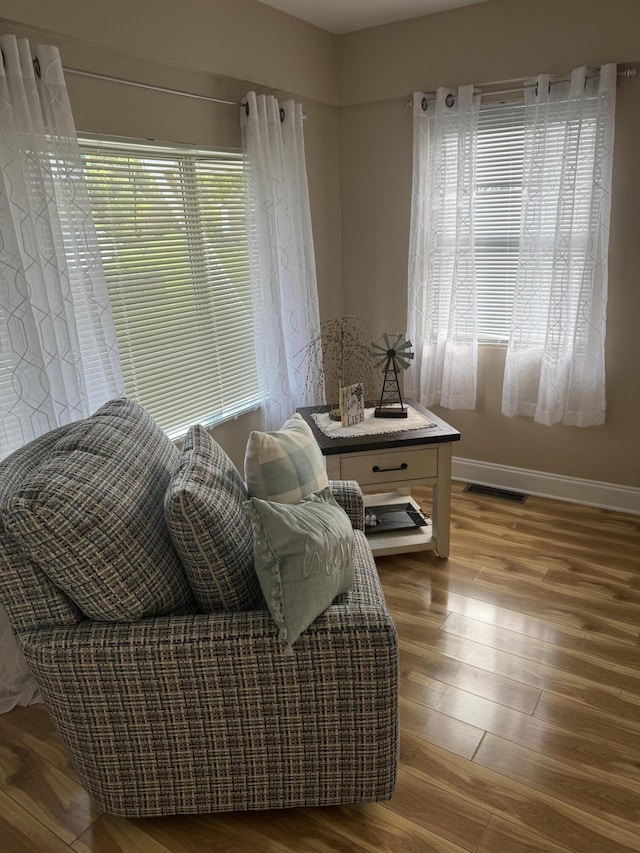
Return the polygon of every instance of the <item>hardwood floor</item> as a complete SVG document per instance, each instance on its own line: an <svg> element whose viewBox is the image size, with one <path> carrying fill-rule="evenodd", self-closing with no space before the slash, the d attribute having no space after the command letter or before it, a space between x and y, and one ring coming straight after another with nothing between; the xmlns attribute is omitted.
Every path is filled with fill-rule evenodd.
<svg viewBox="0 0 640 853"><path fill-rule="evenodd" d="M390 803L315 809L126 821L99 813L84 792L42 705L20 708L0 717L0 849L5 853L28 851L122 851L156 853L171 851L276 851L282 853L325 851L433 851L437 853L618 853L640 849L640 517L530 497L524 505L463 493L461 484L453 484L451 558L442 561L431 553L379 558L377 567L400 635L401 753L397 789ZM429 513L426 491L414 493Z"/></svg>

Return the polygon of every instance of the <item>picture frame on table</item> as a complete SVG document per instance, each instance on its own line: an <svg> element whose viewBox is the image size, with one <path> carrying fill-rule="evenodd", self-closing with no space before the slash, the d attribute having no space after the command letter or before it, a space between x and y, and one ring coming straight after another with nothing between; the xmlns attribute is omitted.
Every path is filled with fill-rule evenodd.
<svg viewBox="0 0 640 853"><path fill-rule="evenodd" d="M364 389L362 383L356 383L346 386L340 388L340 401L341 423L343 427L353 426L364 421L365 416L364 395Z"/></svg>

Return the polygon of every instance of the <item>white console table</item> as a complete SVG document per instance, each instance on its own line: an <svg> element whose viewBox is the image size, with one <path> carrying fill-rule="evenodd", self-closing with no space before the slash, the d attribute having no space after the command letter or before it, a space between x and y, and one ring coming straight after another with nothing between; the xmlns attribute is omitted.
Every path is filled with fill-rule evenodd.
<svg viewBox="0 0 640 853"><path fill-rule="evenodd" d="M319 429L311 414L320 409L304 408L299 411L313 431L326 461L327 473L330 479L350 479L358 481L365 493L365 506L388 505L394 503L410 503L417 509L418 505L409 497L411 486L432 486L433 497L430 525L409 530L382 532L368 532L368 539L374 555L381 555L434 549L440 557L447 557L449 552L450 508L452 443L460 439L460 433L444 421L413 401L407 403L436 423L435 427L354 438L330 438Z"/></svg>

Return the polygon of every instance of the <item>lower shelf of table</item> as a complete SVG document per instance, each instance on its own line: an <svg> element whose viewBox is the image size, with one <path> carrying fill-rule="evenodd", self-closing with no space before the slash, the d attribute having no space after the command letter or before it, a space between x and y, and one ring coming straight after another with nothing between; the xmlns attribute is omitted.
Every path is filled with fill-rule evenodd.
<svg viewBox="0 0 640 853"><path fill-rule="evenodd" d="M436 545L433 535L432 522L425 526L408 530L392 531L381 533L367 533L367 540L375 557L380 556L429 550L435 549ZM419 505L409 496L393 492L380 494L368 494L364 496L365 507L374 506L410 503L416 510L420 511Z"/></svg>

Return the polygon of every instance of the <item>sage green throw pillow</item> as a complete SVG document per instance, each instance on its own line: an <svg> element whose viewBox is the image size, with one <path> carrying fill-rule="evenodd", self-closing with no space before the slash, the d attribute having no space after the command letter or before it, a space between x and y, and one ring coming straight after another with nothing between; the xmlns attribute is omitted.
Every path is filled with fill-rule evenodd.
<svg viewBox="0 0 640 853"><path fill-rule="evenodd" d="M328 480L324 459L311 429L301 416L296 413L278 431L266 432L255 431L250 434L245 455L245 479L250 497L290 504L297 503L303 498L328 486Z"/></svg>
<svg viewBox="0 0 640 853"><path fill-rule="evenodd" d="M244 504L251 518L254 537L254 566L268 607L282 637L290 648L300 635L333 601L336 596L348 590L353 583L354 569L352 552L354 535L348 516L336 502L330 489L326 488L317 494L310 495L294 506L252 498Z"/></svg>

